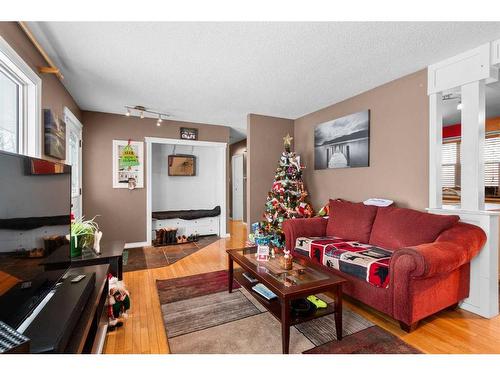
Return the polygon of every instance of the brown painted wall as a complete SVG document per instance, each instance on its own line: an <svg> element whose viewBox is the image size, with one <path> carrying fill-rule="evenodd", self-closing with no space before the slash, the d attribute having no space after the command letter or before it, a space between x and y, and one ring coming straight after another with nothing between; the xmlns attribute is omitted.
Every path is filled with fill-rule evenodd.
<svg viewBox="0 0 500 375"><path fill-rule="evenodd" d="M245 139L240 141L229 146L229 160L230 164L229 175L229 188L230 186L229 193L229 211L231 214L230 216L232 217L232 157L235 155L244 154L244 177L246 174L246 167L245 165L247 157L246 153L247 149L247 140ZM244 187L243 208L243 215L244 221L246 218L246 213L247 209L246 204L246 186Z"/></svg>
<svg viewBox="0 0 500 375"><path fill-rule="evenodd" d="M247 219L246 221L248 225L261 220L266 200L267 194L271 189L279 159L283 150L283 138L287 133L292 135L294 131L294 121L290 119L279 118L254 114L249 114L247 118Z"/></svg>
<svg viewBox="0 0 500 375"><path fill-rule="evenodd" d="M42 109L52 109L56 115L62 118L64 107L68 107L71 111L78 119L82 120L82 115L78 106L59 79L55 75L49 74L38 74L37 68L40 66L47 66L47 64L41 55L16 22L0 22L0 35L17 53L42 79ZM42 124L42 149L43 151L43 122ZM52 158L44 156L42 151L42 157L49 159Z"/></svg>
<svg viewBox="0 0 500 375"><path fill-rule="evenodd" d="M83 133L83 208L86 218L99 214L98 222L107 240L122 239L129 243L136 242L142 242L146 240L146 169L145 173L145 188L133 190L112 188L112 141L131 139L135 141L144 141L144 137L179 138L179 130L181 126L197 128L199 140L208 141L229 142L229 127L172 121L164 121L161 127L157 127L155 119L141 119L133 117L128 118L122 115L83 111L84 126Z"/></svg>
<svg viewBox="0 0 500 375"><path fill-rule="evenodd" d="M423 209L428 205L428 124L427 71L423 70L391 82L344 101L320 110L295 120L295 150L302 158L302 162L306 167L304 172L305 180L313 204L316 209L327 203L329 198L341 198L357 201L361 201L371 197L387 198L395 201L401 206ZM370 109L370 166L365 168L314 170L314 128L318 124L366 109Z"/></svg>

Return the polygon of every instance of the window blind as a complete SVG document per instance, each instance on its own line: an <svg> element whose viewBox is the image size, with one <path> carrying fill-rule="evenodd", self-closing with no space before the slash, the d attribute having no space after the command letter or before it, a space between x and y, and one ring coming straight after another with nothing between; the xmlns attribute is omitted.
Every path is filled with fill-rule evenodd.
<svg viewBox="0 0 500 375"><path fill-rule="evenodd" d="M460 186L460 165L461 157L460 153L461 143L459 140L442 144L442 187L454 188ZM484 174L485 187L498 187L500 179L500 135L490 135L485 139L484 154L485 167Z"/></svg>

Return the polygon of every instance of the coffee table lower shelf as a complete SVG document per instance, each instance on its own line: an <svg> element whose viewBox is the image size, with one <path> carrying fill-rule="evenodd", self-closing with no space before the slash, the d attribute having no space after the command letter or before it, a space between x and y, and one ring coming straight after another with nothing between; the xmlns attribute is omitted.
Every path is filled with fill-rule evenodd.
<svg viewBox="0 0 500 375"><path fill-rule="evenodd" d="M281 322L281 303L279 298L275 298L271 300L268 300L260 295L260 294L252 290L252 287L259 282L252 283L243 276L244 270L240 269L234 269L234 279L243 287L251 293L254 298L260 303L277 319ZM334 313L335 311L333 304L329 304L326 308L321 309L317 309L315 313L310 315L306 317L298 317L291 314L289 324L291 326Z"/></svg>

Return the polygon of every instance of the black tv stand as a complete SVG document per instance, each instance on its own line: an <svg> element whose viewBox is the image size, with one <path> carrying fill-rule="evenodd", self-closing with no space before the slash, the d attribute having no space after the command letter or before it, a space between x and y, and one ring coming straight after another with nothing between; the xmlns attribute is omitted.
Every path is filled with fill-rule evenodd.
<svg viewBox="0 0 500 375"><path fill-rule="evenodd" d="M99 329L104 314L104 306L107 294L107 274L109 270L109 265L92 266L68 269L65 280L57 287L55 293L24 332L24 335L31 339L30 348L30 353L91 353L96 340L103 342L95 338L99 330L105 334L106 330ZM77 283L71 283L71 279L80 274L84 274L87 276Z"/></svg>
<svg viewBox="0 0 500 375"><path fill-rule="evenodd" d="M69 276L58 284L55 288L54 294L24 332L24 335L30 338L30 353L60 353L64 351L70 336L87 302L91 292L95 286L95 273L85 273L86 277L77 283L70 283L73 276Z"/></svg>

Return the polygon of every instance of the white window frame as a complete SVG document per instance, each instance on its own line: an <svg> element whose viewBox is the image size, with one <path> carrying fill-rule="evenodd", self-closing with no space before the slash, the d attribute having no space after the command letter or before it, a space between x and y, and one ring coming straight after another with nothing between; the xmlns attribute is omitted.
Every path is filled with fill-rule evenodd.
<svg viewBox="0 0 500 375"><path fill-rule="evenodd" d="M0 35L0 69L6 71L10 76L14 77L21 87L19 101L21 107L18 126L18 131L19 137L18 142L18 153L37 157L41 157L41 108L42 86L42 80Z"/></svg>

